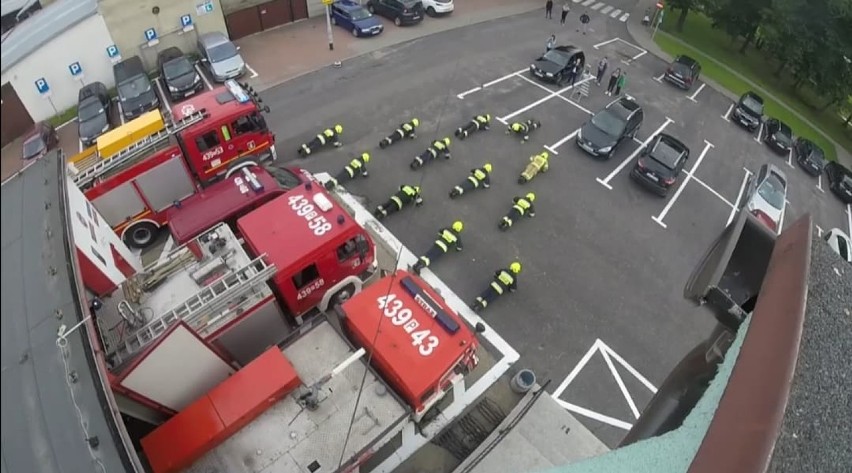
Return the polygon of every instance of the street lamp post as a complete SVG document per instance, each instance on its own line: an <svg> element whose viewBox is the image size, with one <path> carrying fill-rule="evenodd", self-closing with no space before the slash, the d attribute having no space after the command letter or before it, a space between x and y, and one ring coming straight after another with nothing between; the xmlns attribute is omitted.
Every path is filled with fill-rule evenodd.
<svg viewBox="0 0 852 473"><path fill-rule="evenodd" d="M332 0L322 0L326 7L326 14L327 32L328 44L329 50L333 51L334 47L333 34L331 20L331 6Z"/></svg>

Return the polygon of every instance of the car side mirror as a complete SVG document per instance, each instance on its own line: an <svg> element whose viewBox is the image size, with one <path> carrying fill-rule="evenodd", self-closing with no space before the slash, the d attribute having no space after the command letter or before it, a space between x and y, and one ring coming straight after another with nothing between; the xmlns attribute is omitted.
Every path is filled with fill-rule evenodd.
<svg viewBox="0 0 852 473"><path fill-rule="evenodd" d="M236 46L236 50L238 51L242 49L241 48L240 46Z"/></svg>
<svg viewBox="0 0 852 473"><path fill-rule="evenodd" d="M200 61L204 63L207 63L208 62L207 58L202 57L201 59L200 57Z"/></svg>

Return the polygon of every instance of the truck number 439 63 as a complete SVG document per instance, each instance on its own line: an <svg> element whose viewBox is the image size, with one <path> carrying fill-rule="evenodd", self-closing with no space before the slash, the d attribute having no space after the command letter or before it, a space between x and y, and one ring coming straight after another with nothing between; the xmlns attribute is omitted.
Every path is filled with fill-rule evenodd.
<svg viewBox="0 0 852 473"><path fill-rule="evenodd" d="M289 196L289 205L298 215L304 218L308 222L308 226L316 236L321 236L332 229L332 224L328 222L326 218L318 213L313 205L302 195Z"/></svg>
<svg viewBox="0 0 852 473"><path fill-rule="evenodd" d="M378 308L382 310L385 317L389 318L392 325L400 327L411 336L412 346L418 347L419 354L422 356L430 356L439 344L439 340L437 336L433 335L429 329L421 330L417 330L420 324L413 316L412 310L404 306L403 301L397 298L396 294L391 294L386 296L381 296L377 298Z"/></svg>

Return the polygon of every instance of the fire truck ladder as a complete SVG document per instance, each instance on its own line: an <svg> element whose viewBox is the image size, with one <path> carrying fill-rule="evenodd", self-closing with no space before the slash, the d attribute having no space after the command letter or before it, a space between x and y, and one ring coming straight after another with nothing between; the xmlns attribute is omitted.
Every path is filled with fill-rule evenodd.
<svg viewBox="0 0 852 473"><path fill-rule="evenodd" d="M174 122L171 118L171 113L162 114L165 124L164 128L155 133L133 143L108 158L91 161L87 159L76 163L69 163L68 167L72 174L75 183L79 188L88 185L95 179L109 171L124 165L143 154L168 141L171 135L177 133L202 120L206 117L206 109L201 109L185 116L180 120Z"/></svg>
<svg viewBox="0 0 852 473"><path fill-rule="evenodd" d="M201 327L196 327L199 323L203 324L206 316L211 316L223 311L249 295L260 285L264 284L278 269L266 261L266 256L262 255L245 266L231 272L198 292L183 303L129 336L129 339L120 344L116 350L107 357L113 367L118 367L161 335L170 327L182 319L196 331Z"/></svg>

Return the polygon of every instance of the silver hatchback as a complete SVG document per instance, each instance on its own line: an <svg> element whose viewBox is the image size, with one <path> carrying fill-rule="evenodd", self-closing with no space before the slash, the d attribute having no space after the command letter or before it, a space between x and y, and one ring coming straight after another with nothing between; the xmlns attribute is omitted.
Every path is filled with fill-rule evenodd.
<svg viewBox="0 0 852 473"><path fill-rule="evenodd" d="M247 67L239 52L240 48L233 43L226 35L220 32L212 32L201 35L198 40L198 50L201 57L201 61L205 64L211 75L216 82L222 82L242 76L246 71Z"/></svg>
<svg viewBox="0 0 852 473"><path fill-rule="evenodd" d="M773 232L780 233L786 209L787 179L785 175L779 168L772 164L763 164L757 174L750 180L744 202L744 209L752 214Z"/></svg>

